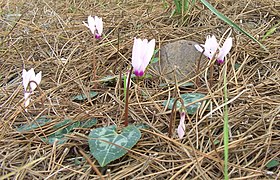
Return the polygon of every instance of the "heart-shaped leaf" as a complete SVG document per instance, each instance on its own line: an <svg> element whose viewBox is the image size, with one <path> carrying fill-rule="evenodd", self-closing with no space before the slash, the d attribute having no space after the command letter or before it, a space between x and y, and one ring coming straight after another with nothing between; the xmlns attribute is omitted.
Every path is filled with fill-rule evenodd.
<svg viewBox="0 0 280 180"><path fill-rule="evenodd" d="M97 119L94 118L92 119L81 121L74 121L70 119L66 119L54 125L53 125L52 129L55 131L46 138L47 137L41 137L42 140L47 143L52 144L56 141L57 141L57 144L62 144L66 142L68 140L66 136L64 135L72 133L72 131L76 128L89 128L93 126L97 123ZM42 116L32 123L30 123L23 125L16 129L20 132L29 131L43 126L48 123L52 121L51 119L47 119L46 117Z"/></svg>
<svg viewBox="0 0 280 180"><path fill-rule="evenodd" d="M53 126L53 129L57 130L52 134L48 136L46 137L48 138L42 137L42 140L46 142L46 143L53 144L56 140L57 142L57 144L64 144L68 139L65 135L72 133L72 132L75 128L86 127L92 127L98 121L95 119L93 119L83 122L78 121L74 122L70 119L66 119Z"/></svg>
<svg viewBox="0 0 280 180"><path fill-rule="evenodd" d="M97 124L97 119L93 118L91 119L90 119L86 121L81 123L81 128L90 128L95 125Z"/></svg>
<svg viewBox="0 0 280 180"><path fill-rule="evenodd" d="M21 126L17 128L17 131L21 132L25 131L29 131L33 129L37 129L36 128L44 126L45 124L51 121L52 120L47 118L43 116L41 118L40 116L37 120L30 124L29 123Z"/></svg>
<svg viewBox="0 0 280 180"><path fill-rule="evenodd" d="M52 128L57 130L52 134L47 137L48 138L42 137L42 140L50 144L53 144L56 140L57 142L57 144L63 144L68 140L66 136L65 135L70 133L76 128L80 127L80 124L82 124L78 121L74 122L70 119L67 119L53 126L54 127Z"/></svg>
<svg viewBox="0 0 280 180"><path fill-rule="evenodd" d="M66 142L68 139L64 136L66 133L65 134L59 133L55 133L50 135L46 138L45 137L41 137L43 141L50 144L54 144L56 140L56 144L60 145L66 143Z"/></svg>
<svg viewBox="0 0 280 180"><path fill-rule="evenodd" d="M82 101L87 99L87 95L83 94L79 94L77 95L72 97L71 99L74 101ZM89 97L90 99L96 96L97 96L98 93L94 91L90 91L89 93Z"/></svg>
<svg viewBox="0 0 280 180"><path fill-rule="evenodd" d="M168 83L163 83L159 84L159 87L163 87L174 86L175 84L175 82L172 82ZM191 82L187 82L183 84L179 87L185 87L183 88L192 87L194 86L194 83Z"/></svg>
<svg viewBox="0 0 280 180"><path fill-rule="evenodd" d="M115 125L111 125L111 126L100 128L95 129L90 132L89 137L89 145L91 154L96 158L101 167L105 166L112 161L117 159L121 157L127 153L127 150L123 148L131 149L131 148L137 143L141 136L141 133L138 128L133 125L130 125L124 128L121 133L118 133Z"/></svg>
<svg viewBox="0 0 280 180"><path fill-rule="evenodd" d="M197 109L199 109L202 103L203 102L198 102L191 105L187 105L198 100L205 97L205 95L200 93L185 93L187 94L182 94L181 97L183 99L186 110L187 113L191 115L196 113ZM168 107L170 109L172 109L174 102L175 99L173 98L171 98L169 102ZM177 109L181 108L181 104L180 101L177 101L176 106ZM163 102L163 104L165 107L168 101L167 100Z"/></svg>

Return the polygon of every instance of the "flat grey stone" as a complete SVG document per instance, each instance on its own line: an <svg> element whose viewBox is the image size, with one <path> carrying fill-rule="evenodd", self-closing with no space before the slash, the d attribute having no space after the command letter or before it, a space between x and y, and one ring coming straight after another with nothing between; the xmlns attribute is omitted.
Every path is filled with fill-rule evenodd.
<svg viewBox="0 0 280 180"><path fill-rule="evenodd" d="M162 46L160 50L160 58L158 62L153 64L152 66L158 74L162 77L174 82L176 77L178 81L188 77L192 77L195 75L197 64L197 62L201 54L200 52L195 49L194 45L199 43L193 41L183 40L178 40L180 41L173 42ZM200 67L202 66L201 64Z"/></svg>

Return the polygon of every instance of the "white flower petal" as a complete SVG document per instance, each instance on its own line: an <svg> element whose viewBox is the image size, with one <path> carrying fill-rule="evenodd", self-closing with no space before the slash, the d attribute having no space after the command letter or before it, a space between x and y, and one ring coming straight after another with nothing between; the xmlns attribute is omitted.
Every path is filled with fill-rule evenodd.
<svg viewBox="0 0 280 180"><path fill-rule="evenodd" d="M102 18L100 18L97 16L95 16L95 23L98 35L100 35L100 37L103 31L103 23Z"/></svg>
<svg viewBox="0 0 280 180"><path fill-rule="evenodd" d="M29 104L31 99L29 96L30 96L30 93L24 93L24 97L25 101L24 100L24 105L26 108Z"/></svg>
<svg viewBox="0 0 280 180"><path fill-rule="evenodd" d="M93 35L94 33L95 35L96 25L95 20L92 16L88 16L88 24L84 23L85 26L89 28Z"/></svg>
<svg viewBox="0 0 280 180"><path fill-rule="evenodd" d="M178 135L181 140L185 134L185 125L180 123L177 130Z"/></svg>
<svg viewBox="0 0 280 180"><path fill-rule="evenodd" d="M180 113L180 121L177 131L179 138L182 139L185 134L185 112L184 111Z"/></svg>
<svg viewBox="0 0 280 180"><path fill-rule="evenodd" d="M34 91L36 89L37 85L39 85L41 81L42 76L42 72L41 71L38 73L37 74L33 79L30 80L34 81L34 82L31 82L30 85L32 91ZM36 82L37 83L33 83L35 82Z"/></svg>
<svg viewBox="0 0 280 180"><path fill-rule="evenodd" d="M88 24L84 21L83 20L83 24L88 28L90 28Z"/></svg>
<svg viewBox="0 0 280 180"><path fill-rule="evenodd" d="M24 68L22 74L23 83L22 81L25 92L27 89L27 88L29 81L30 77L29 79L29 74Z"/></svg>
<svg viewBox="0 0 280 180"><path fill-rule="evenodd" d="M196 49L197 50L200 52L203 52L203 50L200 45L196 44L194 46Z"/></svg>
<svg viewBox="0 0 280 180"><path fill-rule="evenodd" d="M141 39L134 38L134 42L132 52L132 65L135 70L139 70L142 63L141 58L142 53L143 43Z"/></svg>
<svg viewBox="0 0 280 180"><path fill-rule="evenodd" d="M213 59L212 58L214 54L217 50L219 46L219 45L217 41L217 40L213 34L212 37L208 36L207 36L205 44L205 48L204 55L206 55L209 59Z"/></svg>
<svg viewBox="0 0 280 180"><path fill-rule="evenodd" d="M27 107L30 103L30 98L29 98L24 102L24 106Z"/></svg>
<svg viewBox="0 0 280 180"><path fill-rule="evenodd" d="M30 92L25 92L24 94L24 98L25 100L28 99L31 94Z"/></svg>
<svg viewBox="0 0 280 180"><path fill-rule="evenodd" d="M142 40L140 39L134 38L134 43L132 53L132 67L133 65L135 75L140 76L142 76L152 57L154 52L155 44L155 39L154 39L149 42L148 41L147 39Z"/></svg>
<svg viewBox="0 0 280 180"><path fill-rule="evenodd" d="M203 46L201 43L201 46L197 44L195 45L194 45L196 49L200 52L204 52L202 53L210 59L212 59L212 58L214 54L217 50L219 46L219 45L215 36L213 34L212 36L208 35L206 38L205 44ZM204 49L204 50L200 47L202 46Z"/></svg>
<svg viewBox="0 0 280 180"><path fill-rule="evenodd" d="M232 47L232 38L230 37L226 39L221 49L220 50L220 51L217 58L219 60L223 60L226 55L228 54Z"/></svg>
<svg viewBox="0 0 280 180"><path fill-rule="evenodd" d="M146 44L142 44L146 47L142 47L146 50L145 51L143 54L144 56L142 60L141 70L143 70L144 71L148 65L154 53L155 45L155 39L153 39L149 42L145 41L144 43Z"/></svg>

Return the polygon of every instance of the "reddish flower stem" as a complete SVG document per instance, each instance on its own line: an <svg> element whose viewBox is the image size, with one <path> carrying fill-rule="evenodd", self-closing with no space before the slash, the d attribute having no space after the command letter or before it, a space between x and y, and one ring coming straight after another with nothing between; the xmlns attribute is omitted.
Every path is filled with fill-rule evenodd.
<svg viewBox="0 0 280 180"><path fill-rule="evenodd" d="M181 102L181 106L185 108L184 106L184 102L182 98L180 97L179 97L175 99L174 102L174 103L172 107L171 115L169 125L168 133L168 137L172 138L171 137L173 133L173 124L175 127L174 123L175 124L176 115L176 111L177 107L176 105L178 100Z"/></svg>
<svg viewBox="0 0 280 180"><path fill-rule="evenodd" d="M95 52L96 54L95 49L95 44L96 44L95 40L96 42L95 35L94 33L93 37L94 35L93 40L93 63L92 61L93 70L92 68L93 74L93 81L97 80L96 79L96 65ZM94 83L94 88L96 88L96 83Z"/></svg>
<svg viewBox="0 0 280 180"><path fill-rule="evenodd" d="M133 69L133 67L131 67L131 69L129 73L127 82L126 83L126 88L125 103L125 118L124 125L125 127L128 126L128 107L129 95L129 91L130 85L129 87L130 83L131 76Z"/></svg>

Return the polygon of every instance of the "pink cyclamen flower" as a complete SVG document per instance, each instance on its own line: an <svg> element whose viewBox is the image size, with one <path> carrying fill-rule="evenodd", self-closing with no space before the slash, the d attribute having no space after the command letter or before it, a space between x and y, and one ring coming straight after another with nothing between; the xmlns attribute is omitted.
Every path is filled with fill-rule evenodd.
<svg viewBox="0 0 280 180"><path fill-rule="evenodd" d="M29 105L30 101L30 96L35 89L36 89L37 85L39 85L41 81L42 73L41 71L35 75L34 69L32 68L28 71L27 72L24 68L22 74L24 91L24 96L25 102L24 104L26 108Z"/></svg>
<svg viewBox="0 0 280 180"><path fill-rule="evenodd" d="M134 70L134 74L137 76L143 76L144 74L144 72L150 61L153 55L155 47L155 39L152 39L149 43L147 39L142 40L140 39L134 38L134 43L132 53L132 65Z"/></svg>
<svg viewBox="0 0 280 180"><path fill-rule="evenodd" d="M185 134L185 115L186 115L184 111L183 110L180 114L180 120L179 125L177 131L179 138L182 139Z"/></svg>
<svg viewBox="0 0 280 180"><path fill-rule="evenodd" d="M96 39L100 39L102 35L103 29L103 23L102 18L100 18L97 16L91 17L93 16L88 16L88 24L84 22L83 22L85 26L89 28L94 35Z"/></svg>
<svg viewBox="0 0 280 180"><path fill-rule="evenodd" d="M205 45L201 44L201 46L200 45L196 44L195 47L199 52L203 52L204 55L208 57L208 59L212 59L216 51L219 50L219 52L216 56L217 62L220 64L224 62L224 59L225 57L229 52L232 46L232 38L230 37L226 39L222 47L223 48L220 48L218 43L217 40L213 34L212 37L208 35L206 38ZM204 51L201 47L204 47Z"/></svg>

